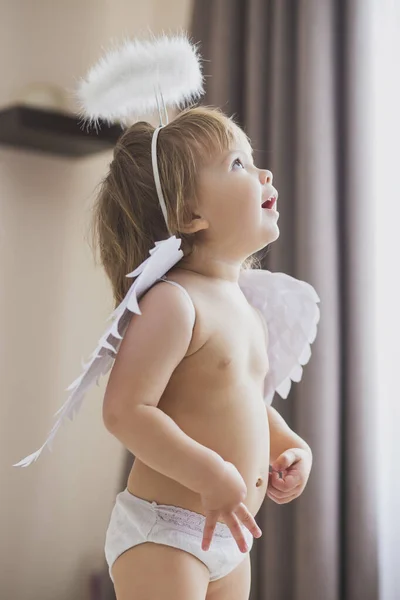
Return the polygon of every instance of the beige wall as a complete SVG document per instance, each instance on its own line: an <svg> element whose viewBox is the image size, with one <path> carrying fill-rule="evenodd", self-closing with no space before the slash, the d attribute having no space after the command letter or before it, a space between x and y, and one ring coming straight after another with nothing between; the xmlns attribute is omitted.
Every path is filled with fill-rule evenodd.
<svg viewBox="0 0 400 600"><path fill-rule="evenodd" d="M105 533L115 496L119 489L124 449L104 428L101 419L101 403L107 376L99 387L89 393L74 423L67 422L59 432L51 454L46 449L38 461L26 469L12 468L12 464L41 446L53 423L53 415L67 398L66 387L81 373L81 359L87 360L107 324L106 320L113 307L109 285L101 269L96 268L86 239L90 208L96 186L107 168L112 152L85 159L70 160L0 146L0 483L0 600L81 600L89 598L88 575L105 565L103 550ZM189 21L192 0L67 0L0 0L0 108L9 105L18 95L20 89L28 83L47 81L71 90L76 81L99 56L100 46L113 38L145 32L148 27L154 32L184 29Z"/></svg>

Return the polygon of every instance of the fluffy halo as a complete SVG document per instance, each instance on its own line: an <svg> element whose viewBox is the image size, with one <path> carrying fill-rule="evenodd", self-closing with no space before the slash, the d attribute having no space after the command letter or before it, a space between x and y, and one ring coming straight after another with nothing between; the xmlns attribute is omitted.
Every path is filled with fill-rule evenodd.
<svg viewBox="0 0 400 600"><path fill-rule="evenodd" d="M185 34L171 36L164 35L150 40L125 40L120 47L109 51L90 69L86 77L80 80L75 96L79 106L79 115L90 124L97 123L100 118L110 124L116 121L139 117L157 110L156 90L158 97L161 90L166 105L181 107L187 101L195 101L204 93L199 54L196 45L192 44Z"/></svg>

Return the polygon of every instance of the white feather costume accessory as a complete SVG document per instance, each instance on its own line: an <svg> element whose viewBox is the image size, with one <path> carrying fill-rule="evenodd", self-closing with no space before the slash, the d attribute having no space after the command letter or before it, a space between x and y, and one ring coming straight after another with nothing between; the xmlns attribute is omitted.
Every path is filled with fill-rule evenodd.
<svg viewBox="0 0 400 600"><path fill-rule="evenodd" d="M143 110L147 113L160 103L153 98L152 83L154 88L154 94L172 104L201 93L200 78L193 73L199 68L198 57L194 52L196 66L191 60L188 49L183 48L188 42L186 38L180 51L188 53L180 68L170 62L174 55L178 65L177 49L181 47L175 37L170 40L176 51L168 54L169 38L163 38L153 46L143 43L133 42L120 54L111 54L90 71L87 83L80 88L80 96L85 106L85 114L92 122L101 117L111 121L116 118L126 118ZM258 269L241 271L238 283L249 303L259 311L268 331L269 342L268 349L269 370L264 382L264 402L269 406L276 391L283 399L288 397L292 381L299 382L302 376L303 366L310 360L311 350L310 345L315 339L320 314L318 306L319 298L312 286L287 275ZM135 315L141 315L139 299L182 258L181 240L172 235L168 239L156 242L148 258L126 277L136 277L124 299L108 318L114 320L103 334L82 373L67 389L71 394L55 415L59 415L45 442L38 450L14 465L26 467L36 461L45 447L52 448L54 438L66 417L72 420L79 410L87 391L104 375L111 369L130 320ZM162 209L163 199L156 158L157 136L160 128L156 128L152 139L152 157L156 188ZM142 76L149 96L146 102L134 83L139 81ZM140 66L145 59L152 65L151 75L141 74ZM161 65L168 71L161 76ZM163 213L167 223L165 203Z"/></svg>
<svg viewBox="0 0 400 600"><path fill-rule="evenodd" d="M89 71L85 79L81 81L76 94L77 102L80 107L79 114L86 122L97 127L100 118L110 124L119 119L123 123L133 118L153 112L158 109L160 120L160 126L154 130L151 147L153 172L157 194L169 235L170 233L166 204L163 196L157 161L157 140L160 129L164 126L160 105L162 104L167 125L168 117L166 105L181 107L186 103L197 100L204 92L199 53L196 45L191 44L187 36L183 35L169 37L165 35L151 40L125 40L121 47L108 52Z"/></svg>
<svg viewBox="0 0 400 600"><path fill-rule="evenodd" d="M111 124L117 120L122 122L154 112L159 108L159 94L165 105L181 107L187 102L196 101L204 92L199 53L196 45L190 43L186 34L169 37L165 35L151 40L125 40L121 46L106 53L89 71L85 79L81 80L76 95L81 117L90 124L97 125L100 118Z"/></svg>

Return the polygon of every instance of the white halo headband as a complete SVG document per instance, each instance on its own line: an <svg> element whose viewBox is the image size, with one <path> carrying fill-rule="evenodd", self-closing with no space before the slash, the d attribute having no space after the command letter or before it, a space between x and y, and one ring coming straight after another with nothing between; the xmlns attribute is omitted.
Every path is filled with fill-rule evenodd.
<svg viewBox="0 0 400 600"><path fill-rule="evenodd" d="M76 98L80 108L79 113L83 120L97 126L99 119L103 119L110 124L118 120L123 124L128 120L153 112L157 107L160 117L160 125L154 130L151 146L153 174L158 198L169 234L168 218L165 200L163 195L157 161L157 140L160 129L168 123L167 104L181 108L187 101L194 102L204 93L199 53L196 46L184 34L170 37L165 35L148 41L126 40L121 47L108 52L89 70L86 79L82 79L76 93ZM165 114L166 124L162 119L159 97Z"/></svg>

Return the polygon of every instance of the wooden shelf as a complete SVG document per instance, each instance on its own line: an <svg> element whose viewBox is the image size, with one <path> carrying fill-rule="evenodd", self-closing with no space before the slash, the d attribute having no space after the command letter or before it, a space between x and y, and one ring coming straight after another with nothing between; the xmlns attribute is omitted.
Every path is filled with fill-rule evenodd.
<svg viewBox="0 0 400 600"><path fill-rule="evenodd" d="M114 125L110 126L106 123L100 121L97 131L92 126L88 132L88 127L72 115L65 113L19 105L15 105L0 111L0 145L4 145L28 149L49 154L73 157L86 156L107 150L112 149L123 131L120 125Z"/></svg>

